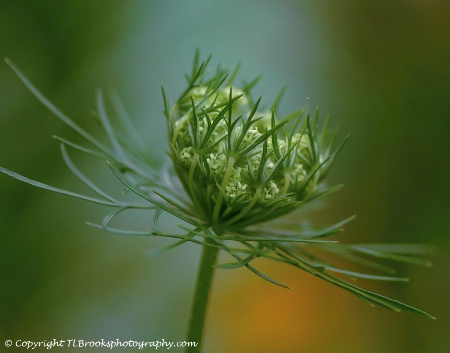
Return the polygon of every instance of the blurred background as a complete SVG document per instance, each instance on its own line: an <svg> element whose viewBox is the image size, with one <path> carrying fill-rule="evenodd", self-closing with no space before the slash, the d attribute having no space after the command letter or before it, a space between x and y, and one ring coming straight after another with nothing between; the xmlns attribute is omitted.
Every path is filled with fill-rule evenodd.
<svg viewBox="0 0 450 353"><path fill-rule="evenodd" d="M232 67L242 60L241 77L249 80L263 73L257 92L271 102L282 85L288 88L280 108L285 114L299 107L320 108L322 117L331 114L333 121L340 124L341 136L352 135L329 176L329 183L346 183L346 187L314 212L313 221L324 224L336 222L355 213L357 217L341 236L342 241L365 242L412 242L432 244L438 249L432 269L399 265L400 274L411 277L411 283L389 284L360 281L356 283L422 309L439 318L435 320L371 307L352 295L296 269L264 261L258 263L260 269L291 287L290 291L265 282L246 270L221 270L216 274L208 316L204 352L281 353L299 352L318 353L431 353L449 352L450 241L450 1L302 1L248 0L244 1L44 0L0 0L0 57L10 57L42 92L68 115L94 135L99 129L91 114L97 87L117 90L152 152L162 157L167 149L160 85L164 85L168 96L174 101L185 86L183 74L189 70L196 47L205 57L212 52L214 64ZM31 187L0 174L0 345L5 339L18 340L85 339L184 340L200 251L198 247L187 245L151 258L144 251L167 244L164 240L115 236L90 228L84 221L99 222L109 210ZM75 135L33 97L5 63L0 63L0 165L42 182L76 191L86 191L60 159L59 146L52 134L71 139ZM73 153L74 161L95 180L122 191L105 166ZM140 223L145 214L136 217Z"/></svg>

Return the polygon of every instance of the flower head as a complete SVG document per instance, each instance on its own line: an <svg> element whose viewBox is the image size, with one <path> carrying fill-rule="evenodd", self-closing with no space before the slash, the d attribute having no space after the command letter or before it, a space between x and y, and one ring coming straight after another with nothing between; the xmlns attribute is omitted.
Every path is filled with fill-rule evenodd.
<svg viewBox="0 0 450 353"><path fill-rule="evenodd" d="M236 231L275 218L292 211L323 193L326 187L321 183L335 156L335 152L331 150L334 134L325 128L319 132L317 117L313 119L299 111L286 117L279 117L274 106L271 110L260 111L261 99L254 102L248 89L238 88L230 82L225 82L225 74L219 74L208 80L203 78L204 70L201 70L185 92L170 110L166 110L172 159L176 173L190 199L193 212L208 226Z"/></svg>

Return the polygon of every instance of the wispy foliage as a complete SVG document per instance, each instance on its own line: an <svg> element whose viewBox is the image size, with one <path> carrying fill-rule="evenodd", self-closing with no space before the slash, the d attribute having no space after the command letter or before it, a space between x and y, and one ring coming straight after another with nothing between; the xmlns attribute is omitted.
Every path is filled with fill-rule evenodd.
<svg viewBox="0 0 450 353"><path fill-rule="evenodd" d="M10 60L5 60L35 97L61 120L85 140L85 144L79 144L60 137L62 157L67 166L96 196L91 196L60 189L25 177L1 167L0 171L14 178L40 188L113 208L98 224L88 223L89 225L115 234L174 238L175 242L163 250L167 250L188 242L221 249L229 254L236 261L217 265L219 268L230 269L245 267L259 276L280 286L284 285L262 273L251 262L258 257L292 265L341 288L372 304L398 311L402 310L431 317L425 312L400 302L361 288L349 282L359 278L386 281L407 281L395 275L395 269L377 260L384 259L429 266L429 262L417 257L427 253L426 248L409 244L342 244L334 238L353 217L326 227L312 227L294 223L289 215L313 200L339 190L341 186L326 186L324 179L346 140L334 146L337 129L331 128L328 118L320 129L318 111L312 117L300 110L284 117L277 115L282 91L272 106L262 107L261 98L254 99L250 91L259 79L239 88L234 84L239 68L229 71L219 67L212 73L207 70L211 59L201 62L197 52L191 72L186 75L187 87L174 104L170 104L163 89L164 114L167 121L170 159L162 162L149 154L116 95L111 96L117 123L113 123L108 114L102 91L97 92L97 117L108 141L107 146L87 132L44 97ZM140 201L134 202L117 199L87 177L72 161L68 150L75 150L107 162L113 174L129 193L134 193ZM145 209L153 214L150 228L139 231L124 229L112 225L113 220L122 212L135 209ZM367 268L369 273L344 269L321 257L322 252ZM179 219L179 232L166 232L159 216L165 213Z"/></svg>

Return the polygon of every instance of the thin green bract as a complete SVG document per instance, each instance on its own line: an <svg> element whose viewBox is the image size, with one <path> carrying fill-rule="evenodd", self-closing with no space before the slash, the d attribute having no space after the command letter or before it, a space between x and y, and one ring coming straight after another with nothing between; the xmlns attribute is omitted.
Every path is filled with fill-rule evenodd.
<svg viewBox="0 0 450 353"><path fill-rule="evenodd" d="M188 242L215 250L222 250L232 256L233 262L218 264L216 268L229 269L245 267L262 278L280 286L286 287L255 268L251 262L259 257L294 266L352 293L368 303L397 311L406 311L430 317L427 313L408 305L356 286L343 278L353 280L358 278L387 281L406 281L406 278L396 276L393 268L376 260L384 259L430 266L429 262L417 257L428 254L427 248L409 244L342 244L334 238L353 217L326 227L313 227L294 222L291 214L312 201L339 190L341 186L326 186L324 180L347 138L334 146L337 128L330 128L329 118L320 125L318 111L311 115L299 110L285 117L279 116L278 109L281 93L269 108L263 107L261 98L253 99L251 92L258 79L238 87L235 83L238 69L231 71L219 67L214 71L209 71L210 57L202 62L196 54L191 72L187 76L187 87L174 104L170 104L163 89L164 114L167 122L170 160L162 161L150 155L143 141L136 132L116 94L112 94L112 102L118 122L114 124L108 115L102 91L97 92L97 116L109 143L104 144L87 132L45 98L10 60L5 60L35 97L62 121L81 136L87 144L83 145L59 137L63 159L70 170L95 193L95 197L60 189L25 177L0 166L1 172L31 185L68 196L114 208L100 223L88 225L116 234L175 238L176 242L163 249L167 250ZM69 149L86 154L107 162L111 170L127 191L136 195L140 202L121 200L111 196L76 167L69 155ZM152 218L151 228L139 231L119 228L111 225L117 215L134 209L147 209ZM323 252L370 269L369 273L343 269L320 257ZM179 220L178 232L166 232L160 221L161 214L169 214Z"/></svg>

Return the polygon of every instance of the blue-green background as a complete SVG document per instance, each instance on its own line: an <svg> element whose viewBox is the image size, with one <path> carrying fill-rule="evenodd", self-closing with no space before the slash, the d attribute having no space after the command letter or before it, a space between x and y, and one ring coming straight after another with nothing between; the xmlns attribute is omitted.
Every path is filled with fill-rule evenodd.
<svg viewBox="0 0 450 353"><path fill-rule="evenodd" d="M444 353L450 351L449 265L450 195L450 3L445 1L288 1L262 0L256 1L33 0L0 0L0 57L10 57L55 104L94 135L100 130L91 116L97 87L118 91L152 152L162 156L167 148L160 87L163 83L170 98L175 99L184 86L183 73L188 71L196 48L205 56L213 53L213 62L231 67L242 60L242 77L249 79L264 74L257 92L271 102L281 86L288 85L281 109L286 113L299 107L320 108L322 116L330 113L344 135L350 132L351 137L330 175L330 183L346 183L345 189L331 198L314 216L315 222L334 222L353 214L358 215L342 235L342 241L369 242L416 242L433 244L437 249L432 269L400 266L400 273L411 277L411 283L388 285L366 281L358 284L414 305L436 316L435 320L373 308L349 294L287 266L258 262L262 269L291 287L290 291L273 286L245 270L219 271L215 279L207 325L204 352L281 353L299 352L318 353ZM6 339L18 340L85 339L184 340L199 253L198 247L187 245L152 258L144 255L145 250L167 244L164 240L120 237L91 229L83 221L100 221L106 209L39 190L0 174L0 347ZM49 184L78 191L86 190L64 167L54 135L77 139L72 132L34 99L5 63L0 64L0 165ZM73 154L79 165L98 182L120 193L121 187L109 174L106 166ZM130 221L145 224L146 214L140 214ZM25 350L0 348L3 353Z"/></svg>

